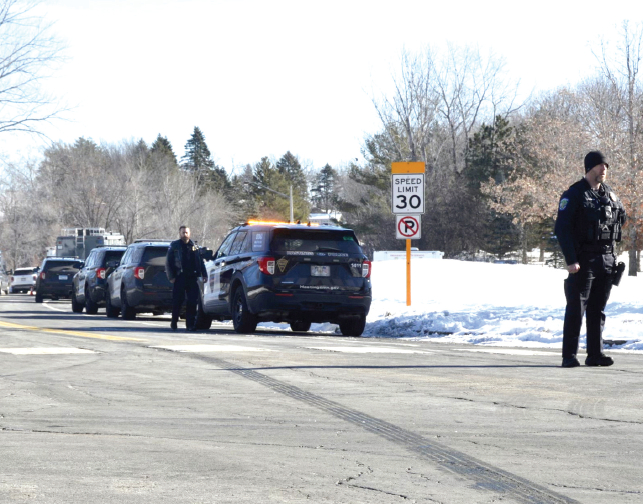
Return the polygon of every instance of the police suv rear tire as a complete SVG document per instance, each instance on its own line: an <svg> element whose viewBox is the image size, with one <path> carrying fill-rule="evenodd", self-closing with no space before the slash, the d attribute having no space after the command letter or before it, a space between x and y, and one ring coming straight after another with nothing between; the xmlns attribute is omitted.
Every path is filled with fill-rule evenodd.
<svg viewBox="0 0 643 504"><path fill-rule="evenodd" d="M311 322L301 320L291 321L290 324L291 330L294 332L308 332L311 326Z"/></svg>
<svg viewBox="0 0 643 504"><path fill-rule="evenodd" d="M240 287L235 291L232 308L232 319L234 328L237 333L251 333L255 331L258 322L256 316L251 313L248 309L247 303L242 288Z"/></svg>
<svg viewBox="0 0 643 504"><path fill-rule="evenodd" d="M136 312L133 308L128 305L125 290L121 291L121 314L123 319L128 320L134 320L136 317Z"/></svg>
<svg viewBox="0 0 643 504"><path fill-rule="evenodd" d="M339 325L342 335L347 336L361 336L365 328L366 319L366 315L360 315L359 317L355 318L348 319L341 321Z"/></svg>
<svg viewBox="0 0 643 504"><path fill-rule="evenodd" d="M91 298L89 290L86 287L85 294L85 309L87 314L96 314L98 311L98 304L94 302Z"/></svg>
<svg viewBox="0 0 643 504"><path fill-rule="evenodd" d="M116 318L120 315L120 310L112 305L111 300L109 293L109 291L107 291L105 296L106 304L106 316L109 318Z"/></svg>
<svg viewBox="0 0 643 504"><path fill-rule="evenodd" d="M75 291L72 291L71 298L71 307L73 312L76 313L82 313L84 306L80 303L77 300Z"/></svg>

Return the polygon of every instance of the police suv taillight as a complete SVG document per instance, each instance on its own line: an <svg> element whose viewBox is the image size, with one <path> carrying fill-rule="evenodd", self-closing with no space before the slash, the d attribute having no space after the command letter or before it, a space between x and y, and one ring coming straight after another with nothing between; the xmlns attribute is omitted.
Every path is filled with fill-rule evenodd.
<svg viewBox="0 0 643 504"><path fill-rule="evenodd" d="M364 261L362 265L362 277L366 278L370 278L371 274L371 261L365 260Z"/></svg>
<svg viewBox="0 0 643 504"><path fill-rule="evenodd" d="M42 280L44 280L46 276L45 272L43 270L40 274L41 281Z"/></svg>
<svg viewBox="0 0 643 504"><path fill-rule="evenodd" d="M257 260L260 271L265 274L269 275L273 275L275 271L275 257L261 257L257 259Z"/></svg>
<svg viewBox="0 0 643 504"><path fill-rule="evenodd" d="M104 268L97 268L96 273L97 277L101 279L105 279L106 277L106 269Z"/></svg>
<svg viewBox="0 0 643 504"><path fill-rule="evenodd" d="M142 267L135 267L134 270L134 275L136 279L142 280L144 279L144 275L145 269Z"/></svg>

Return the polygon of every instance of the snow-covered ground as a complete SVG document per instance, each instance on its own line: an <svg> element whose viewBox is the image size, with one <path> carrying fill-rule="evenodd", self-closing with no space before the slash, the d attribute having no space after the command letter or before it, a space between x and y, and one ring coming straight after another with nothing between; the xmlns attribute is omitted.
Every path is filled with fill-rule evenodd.
<svg viewBox="0 0 643 504"><path fill-rule="evenodd" d="M565 303L563 284L567 271L539 265L500 264L433 259L412 260L412 277L411 306L406 306L406 278L405 261L395 260L374 262L372 271L373 301L363 337L384 337L496 346L545 347L560 349L562 344L562 332ZM627 341L610 349L643 351L643 276L629 277L625 273L619 287L613 287L606 311L605 340ZM329 324L314 324L312 330L332 331L337 327ZM581 347L585 345L584 324L581 335ZM287 328L287 324L265 324L272 326Z"/></svg>

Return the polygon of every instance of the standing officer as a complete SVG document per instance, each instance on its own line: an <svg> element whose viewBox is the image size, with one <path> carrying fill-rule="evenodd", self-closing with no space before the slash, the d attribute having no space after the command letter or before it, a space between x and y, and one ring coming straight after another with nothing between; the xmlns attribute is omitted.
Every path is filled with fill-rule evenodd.
<svg viewBox="0 0 643 504"><path fill-rule="evenodd" d="M198 247L190 240L190 228L182 224L179 229L180 239L170 243L166 258L166 273L168 278L173 285L173 304L171 329L176 330L181 307L184 300L186 301L186 327L188 331L195 331L196 307L199 295L197 278L207 275Z"/></svg>
<svg viewBox="0 0 643 504"><path fill-rule="evenodd" d="M625 210L617 196L605 182L609 165L600 151L590 151L584 160L586 176L564 192L560 200L555 231L564 256L569 274L565 282L565 293L567 301L563 332L562 367L575 367L581 365L576 357L583 315L586 311L587 345L587 357L584 363L588 366L611 366L614 359L603 354L602 333L605 321L604 310L610 294L615 268L614 243L621 240L621 228L625 221Z"/></svg>

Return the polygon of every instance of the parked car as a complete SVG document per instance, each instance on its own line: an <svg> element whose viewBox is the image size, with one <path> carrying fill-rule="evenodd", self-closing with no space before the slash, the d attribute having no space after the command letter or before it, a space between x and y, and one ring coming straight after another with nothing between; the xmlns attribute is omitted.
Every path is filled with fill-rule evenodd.
<svg viewBox="0 0 643 504"><path fill-rule="evenodd" d="M84 307L87 314L96 314L101 306L105 306L107 278L117 268L126 249L126 246L100 246L91 250L83 266L73 278L73 287L71 301L72 312L81 313Z"/></svg>
<svg viewBox="0 0 643 504"><path fill-rule="evenodd" d="M172 286L165 272L165 260L170 241L162 241L138 241L128 246L121 259L120 264L107 279L107 289L105 295L107 316L114 318L121 314L124 319L134 319L137 313L148 312L159 314L171 311L172 307Z"/></svg>
<svg viewBox="0 0 643 504"><path fill-rule="evenodd" d="M36 283L38 267L29 267L27 268L17 268L10 277L9 293L29 293Z"/></svg>
<svg viewBox="0 0 643 504"><path fill-rule="evenodd" d="M61 257L46 257L43 262L37 275L36 283L34 288L35 292L35 301L40 304L44 298L58 299L61 298L70 298L72 294L72 280L74 276L83 266L83 262L77 258Z"/></svg>
<svg viewBox="0 0 643 504"><path fill-rule="evenodd" d="M308 331L312 323L330 322L338 324L343 335L358 336L362 334L371 302L371 263L361 248L353 230L332 226L316 226L251 222L232 230L224 240L212 260L206 263L208 277L201 285L197 319L197 328L209 328L213 319L232 320L234 328L239 333L254 332L259 321L288 322L293 331Z"/></svg>

